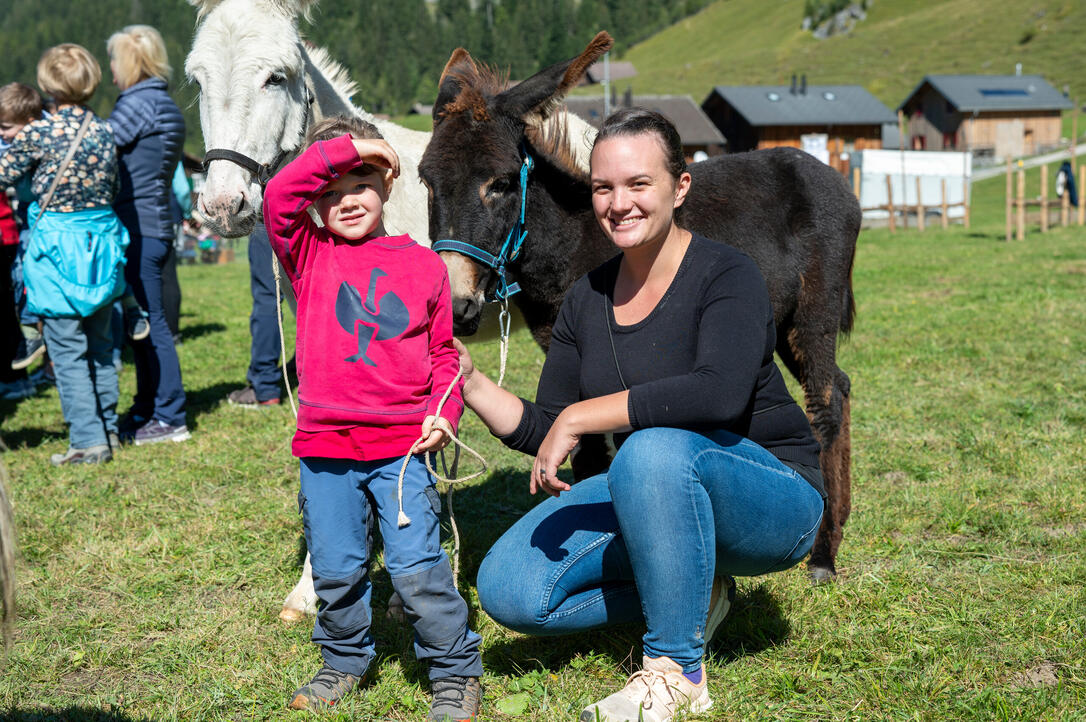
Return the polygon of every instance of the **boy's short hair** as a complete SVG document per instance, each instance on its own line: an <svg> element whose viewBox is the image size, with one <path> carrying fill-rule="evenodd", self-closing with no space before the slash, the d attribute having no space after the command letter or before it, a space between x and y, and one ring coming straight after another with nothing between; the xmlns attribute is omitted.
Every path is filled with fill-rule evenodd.
<svg viewBox="0 0 1086 722"><path fill-rule="evenodd" d="M130 25L113 34L107 41L107 51L112 61L112 66L118 86L123 90L145 79L153 77L168 81L171 71L163 38L157 29L148 25Z"/></svg>
<svg viewBox="0 0 1086 722"><path fill-rule="evenodd" d="M42 55L37 67L37 82L42 91L54 97L58 104L63 103L83 104L92 97L101 81L101 69L97 61L89 51L77 44L65 43L47 49Z"/></svg>
<svg viewBox="0 0 1086 722"><path fill-rule="evenodd" d="M317 142L330 140L348 134L357 139L384 139L375 125L357 116L341 115L335 115L324 119L312 126L307 133L306 142L307 147ZM351 169L350 173L357 176L364 176L374 173L385 176L387 169L374 164L365 163ZM391 183L390 175L385 183Z"/></svg>
<svg viewBox="0 0 1086 722"><path fill-rule="evenodd" d="M317 142L330 140L348 134L357 139L384 139L375 125L357 116L341 115L334 115L320 121L311 127L307 133L305 144L307 147Z"/></svg>
<svg viewBox="0 0 1086 722"><path fill-rule="evenodd" d="M21 123L36 120L41 117L44 105L41 95L33 88L22 83L12 82L0 87L0 122L9 123Z"/></svg>

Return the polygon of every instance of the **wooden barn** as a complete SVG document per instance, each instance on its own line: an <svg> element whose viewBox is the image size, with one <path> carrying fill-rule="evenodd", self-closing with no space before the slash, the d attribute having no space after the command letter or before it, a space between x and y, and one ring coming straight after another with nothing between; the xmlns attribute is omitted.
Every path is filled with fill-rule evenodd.
<svg viewBox="0 0 1086 722"><path fill-rule="evenodd" d="M781 146L803 148L844 174L848 171L850 153L857 151L882 148L883 125L897 122L894 113L864 88L856 85L807 85L805 76L797 83L794 77L791 86L716 86L700 106L727 140L728 152L737 152Z"/></svg>
<svg viewBox="0 0 1086 722"><path fill-rule="evenodd" d="M990 156L997 159L1035 154L1059 145L1061 133L1061 111L1074 105L1039 75L927 75L899 107L907 117L906 135L908 147L917 150L968 150L979 156Z"/></svg>
<svg viewBox="0 0 1086 722"><path fill-rule="evenodd" d="M614 112L624 107L643 107L660 113L674 124L679 133L688 163L692 161L694 154L700 150L710 156L718 155L724 152L725 141L719 130L702 111L689 95L633 95L628 92L620 97L615 97L609 111ZM567 109L598 128L605 118L604 98L600 96L566 97Z"/></svg>

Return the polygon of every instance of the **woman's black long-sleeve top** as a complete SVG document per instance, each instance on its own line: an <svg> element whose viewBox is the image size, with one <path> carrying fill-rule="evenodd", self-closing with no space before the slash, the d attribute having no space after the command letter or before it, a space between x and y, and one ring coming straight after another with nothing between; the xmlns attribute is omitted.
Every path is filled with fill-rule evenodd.
<svg viewBox="0 0 1086 722"><path fill-rule="evenodd" d="M804 411L793 400L773 359L775 344L775 324L765 282L755 263L737 249L694 235L671 285L652 312L640 322L626 326L615 323L612 306L613 292L621 256L613 258L577 281L565 297L553 329L551 343L541 375L535 403L523 400L524 411L517 429L501 440L510 448L535 454L558 413L573 403L629 389L628 411L632 428L671 427L695 430L725 429L756 442L799 473L825 497L818 459L819 449ZM616 446L629 434L615 434Z"/></svg>

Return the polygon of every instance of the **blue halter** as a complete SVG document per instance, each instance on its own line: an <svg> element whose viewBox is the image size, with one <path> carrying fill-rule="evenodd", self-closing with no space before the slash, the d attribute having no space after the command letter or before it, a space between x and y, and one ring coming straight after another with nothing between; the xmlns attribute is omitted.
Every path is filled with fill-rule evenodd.
<svg viewBox="0 0 1086 722"><path fill-rule="evenodd" d="M527 148L522 145L521 150L523 161L520 170L520 185L521 191L519 216L506 238L497 256L466 242L449 239L441 239L432 243L431 248L434 252L447 251L456 252L469 257L495 271L498 277L498 286L493 300L504 301L520 290L519 284L508 282L506 264L517 259L527 235L527 231L524 226L528 177L534 166L534 161Z"/></svg>

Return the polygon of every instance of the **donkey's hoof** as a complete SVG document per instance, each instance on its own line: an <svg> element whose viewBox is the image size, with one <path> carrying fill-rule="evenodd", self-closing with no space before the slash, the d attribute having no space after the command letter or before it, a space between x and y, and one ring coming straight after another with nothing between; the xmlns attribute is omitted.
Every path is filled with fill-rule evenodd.
<svg viewBox="0 0 1086 722"><path fill-rule="evenodd" d="M403 624L407 622L407 618L402 600L396 591L389 598L386 616L391 620Z"/></svg>
<svg viewBox="0 0 1086 722"><path fill-rule="evenodd" d="M836 577L836 573L834 569L828 567L816 566L809 566L808 571L808 575L812 584L816 586L834 581Z"/></svg>
<svg viewBox="0 0 1086 722"><path fill-rule="evenodd" d="M291 624L304 621L306 615L303 611L284 606L278 615L281 621Z"/></svg>

